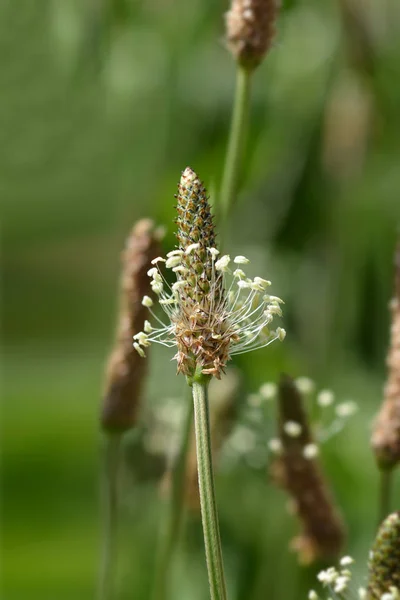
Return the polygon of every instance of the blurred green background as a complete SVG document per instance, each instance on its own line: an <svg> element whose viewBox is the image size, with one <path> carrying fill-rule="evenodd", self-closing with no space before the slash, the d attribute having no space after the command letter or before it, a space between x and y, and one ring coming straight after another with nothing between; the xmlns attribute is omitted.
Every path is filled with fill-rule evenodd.
<svg viewBox="0 0 400 600"><path fill-rule="evenodd" d="M100 439L98 420L104 364L113 339L121 249L134 221L148 215L167 228L165 252L174 245L173 198L181 172L188 164L197 171L214 197L220 182L230 118L235 69L223 41L223 15L229 3L203 0L49 0L1 1L0 8L1 69L0 118L0 184L3 207L3 314L5 393L2 423L3 484L2 517L3 558L2 597L6 600L88 599L95 596L99 544L98 474ZM264 381L275 381L281 371L312 377L320 387L332 387L339 398L357 400L361 410L348 428L324 447L323 454L336 496L348 523L348 551L357 557L357 581L362 585L363 565L376 523L378 477L368 444L372 417L382 397L389 326L388 302L392 289L392 260L400 214L399 138L400 134L400 6L397 0L287 0L281 12L275 46L254 76L250 130L241 192L233 215L225 250L251 257L254 273L273 280L273 292L285 299L286 341L234 361L243 371L246 392L255 392ZM241 466L216 476L225 560L232 599L304 599L318 567L301 568L286 547L297 526L283 507L284 495L269 484L266 474ZM163 513L155 482L140 483L127 479L124 499L118 598L148 598L158 526ZM208 594L200 524L195 518L189 522L174 570L171 598L204 599ZM169 352L152 354L152 375L147 394L149 403L182 394L183 379L176 377Z"/></svg>

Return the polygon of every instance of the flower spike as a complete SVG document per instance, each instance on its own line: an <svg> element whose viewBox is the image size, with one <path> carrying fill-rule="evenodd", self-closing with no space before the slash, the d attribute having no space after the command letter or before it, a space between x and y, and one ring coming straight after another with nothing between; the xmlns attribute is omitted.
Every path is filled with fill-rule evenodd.
<svg viewBox="0 0 400 600"><path fill-rule="evenodd" d="M281 328L271 332L269 325L275 315L281 315L281 301L278 297L265 294L265 289L271 284L268 280L257 277L249 280L241 269L236 269L232 277L229 267L231 260L228 254L219 257L213 220L205 188L195 172L189 166L183 173L178 187L177 202L177 234L178 248L168 253L166 262L159 257L147 274L151 279L151 288L159 297L159 302L170 321L165 325L154 315L161 327L155 328L146 327L146 334L135 336L135 347L141 355L150 342L157 342L169 347L176 347L177 371L191 378L199 374L214 376L219 379L232 355L263 347L277 339L283 340L286 332ZM170 287L160 270L160 263L176 274L176 282ZM234 258L234 264L244 265L249 261L241 255ZM151 309L149 298L144 298L143 303Z"/></svg>

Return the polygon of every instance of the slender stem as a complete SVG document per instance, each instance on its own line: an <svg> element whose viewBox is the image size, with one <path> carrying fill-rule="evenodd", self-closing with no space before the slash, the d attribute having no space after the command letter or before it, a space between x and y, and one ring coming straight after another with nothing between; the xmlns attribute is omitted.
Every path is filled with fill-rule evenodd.
<svg viewBox="0 0 400 600"><path fill-rule="evenodd" d="M110 600L113 598L116 563L116 553L118 510L118 478L120 458L121 434L117 433L113 434L108 434L105 441L101 487L102 501L103 534L98 597L99 600Z"/></svg>
<svg viewBox="0 0 400 600"><path fill-rule="evenodd" d="M210 590L211 600L226 600L227 596L223 565L221 544L215 495L211 448L211 444L208 401L208 383L194 381L192 385L193 401L194 405L195 427L198 473L201 509L207 566Z"/></svg>
<svg viewBox="0 0 400 600"><path fill-rule="evenodd" d="M182 524L185 483L185 476L186 472L188 451L193 418L193 404L189 402L187 408L187 412L183 424L179 450L172 471L172 486L165 529L162 530L155 577L155 584L153 594L153 600L162 600L167 597L168 585L168 574L173 557L175 548L180 536L179 535Z"/></svg>
<svg viewBox="0 0 400 600"><path fill-rule="evenodd" d="M219 201L219 212L224 224L235 200L242 171L242 160L244 149L246 130L250 99L251 78L252 72L238 65L236 73L236 82L233 111L226 157L223 174L221 191Z"/></svg>
<svg viewBox="0 0 400 600"><path fill-rule="evenodd" d="M392 475L393 469L380 469L380 480L379 503L379 525L389 515L390 511L391 499L392 479Z"/></svg>

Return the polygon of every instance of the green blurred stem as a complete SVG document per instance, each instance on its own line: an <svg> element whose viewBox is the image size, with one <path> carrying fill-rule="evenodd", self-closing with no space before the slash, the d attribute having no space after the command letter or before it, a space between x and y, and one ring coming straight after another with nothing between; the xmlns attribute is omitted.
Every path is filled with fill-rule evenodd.
<svg viewBox="0 0 400 600"><path fill-rule="evenodd" d="M194 408L196 447L201 509L205 547L211 600L226 600L227 596L223 565L221 545L215 494L212 461L208 398L208 379L204 378L193 381L192 388Z"/></svg>
<svg viewBox="0 0 400 600"><path fill-rule="evenodd" d="M381 468L380 471L380 480L379 503L379 525L388 516L390 512L391 500L392 482L393 474L393 469L389 468Z"/></svg>
<svg viewBox="0 0 400 600"><path fill-rule="evenodd" d="M236 83L232 119L230 129L228 145L223 174L221 191L219 201L219 213L223 224L225 224L231 208L236 198L242 170L242 160L244 149L248 116L250 100L251 76L253 72L237 64L236 79Z"/></svg>
<svg viewBox="0 0 400 600"><path fill-rule="evenodd" d="M179 450L172 471L171 494L169 502L167 517L160 542L159 551L155 575L155 584L153 594L153 600L162 600L167 597L168 583L168 575L173 559L175 549L180 536L179 535L182 525L185 485L185 478L190 437L192 429L193 415L193 406L191 402L188 402L186 416L183 423Z"/></svg>
<svg viewBox="0 0 400 600"><path fill-rule="evenodd" d="M120 460L120 453L122 434L116 433L106 435L103 456L101 490L103 530L102 549L100 568L98 600L112 600L114 593L114 587L117 558L118 495L118 479Z"/></svg>

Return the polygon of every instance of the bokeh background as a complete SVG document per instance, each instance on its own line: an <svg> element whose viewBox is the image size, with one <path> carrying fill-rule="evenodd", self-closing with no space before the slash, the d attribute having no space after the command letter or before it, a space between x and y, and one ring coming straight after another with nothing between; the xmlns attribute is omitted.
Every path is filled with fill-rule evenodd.
<svg viewBox="0 0 400 600"><path fill-rule="evenodd" d="M220 182L233 96L234 64L223 43L223 15L229 3L203 0L47 0L3 1L0 5L1 72L0 115L0 183L4 214L3 299L5 398L2 421L3 487L3 599L80 600L94 598L99 547L98 477L100 438L98 423L104 364L113 339L121 249L134 220L147 216L166 226L165 252L173 247L173 195L182 170L189 164L199 173L215 198ZM392 260L400 214L399 138L400 134L400 6L397 0L286 0L279 19L274 47L253 78L252 109L242 188L231 222L225 250L250 256L255 273L273 280L273 292L285 299L286 341L234 361L243 373L244 394L255 392L264 381L276 381L280 371L312 377L319 387L331 387L339 398L357 400L360 410L345 431L324 446L323 456L337 500L348 523L348 551L356 556L356 580L362 585L367 550L376 525L378 477L369 447L370 423L382 397L389 326L388 302L392 289ZM266 472L240 463L233 471L217 473L217 491L231 599L305 599L318 567L298 567L295 555L286 549L297 525L284 508L285 497L269 483ZM119 598L148 598L159 525L163 512L156 482L142 474L140 478L127 478L123 502ZM199 517L189 519L172 578L171 598L194 600L208 597ZM146 402L153 403L183 394L183 387L167 352L154 352Z"/></svg>

